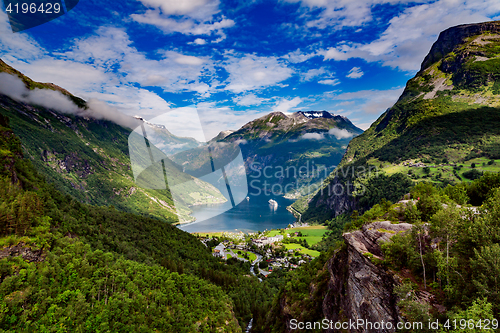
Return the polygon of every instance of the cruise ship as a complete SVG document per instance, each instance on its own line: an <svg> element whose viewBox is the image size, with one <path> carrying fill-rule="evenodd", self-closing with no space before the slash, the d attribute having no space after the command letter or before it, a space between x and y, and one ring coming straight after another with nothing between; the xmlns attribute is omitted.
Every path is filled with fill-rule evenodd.
<svg viewBox="0 0 500 333"><path fill-rule="evenodd" d="M276 209L278 206L278 204L275 200L271 199L268 201L270 206L272 206L272 208Z"/></svg>

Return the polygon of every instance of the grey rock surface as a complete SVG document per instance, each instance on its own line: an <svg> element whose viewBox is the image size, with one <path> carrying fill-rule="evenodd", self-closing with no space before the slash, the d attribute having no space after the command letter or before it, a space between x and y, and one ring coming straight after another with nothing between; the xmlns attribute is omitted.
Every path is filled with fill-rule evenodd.
<svg viewBox="0 0 500 333"><path fill-rule="evenodd" d="M393 224L387 220L380 222L374 222L366 225L360 230L344 234L346 247L338 251L327 263L330 279L328 283L328 292L323 301L323 312L325 317L333 322L362 320L366 323L379 324L390 322L394 328L402 318L397 304L398 300L392 289L400 283L391 272L380 266L373 263L369 257L375 257L382 258L380 244L385 241L389 241L391 237L398 233L405 232L411 229L412 225L405 223ZM371 328L369 324L361 326L347 330L351 332L395 332L395 329L381 329ZM336 330L329 329L325 332L335 332Z"/></svg>

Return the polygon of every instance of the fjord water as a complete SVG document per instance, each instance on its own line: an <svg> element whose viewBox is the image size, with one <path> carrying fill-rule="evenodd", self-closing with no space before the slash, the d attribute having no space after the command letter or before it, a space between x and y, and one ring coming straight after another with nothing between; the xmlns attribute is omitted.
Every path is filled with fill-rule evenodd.
<svg viewBox="0 0 500 333"><path fill-rule="evenodd" d="M263 231L267 229L285 228L291 223L295 222L296 218L290 212L286 210L287 206L291 205L294 201L285 198L266 195L250 196L250 200L244 200L232 209L226 210L231 207L231 203L217 204L190 207L193 211L192 215L200 221L187 224L179 225L180 229L190 233L197 232L214 232L227 231L236 232L240 231L247 232ZM269 199L277 200L278 206L275 211L268 203ZM205 220L203 216L210 216L214 212L220 212L221 214Z"/></svg>

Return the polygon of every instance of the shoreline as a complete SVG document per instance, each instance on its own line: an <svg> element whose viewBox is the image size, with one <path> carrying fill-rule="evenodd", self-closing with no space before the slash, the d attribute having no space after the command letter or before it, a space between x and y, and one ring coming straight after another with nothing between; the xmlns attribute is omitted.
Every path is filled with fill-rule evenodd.
<svg viewBox="0 0 500 333"><path fill-rule="evenodd" d="M223 204L229 201L225 198L224 197L225 201L221 201L208 203L195 203L187 206L188 208L197 206L208 205L212 205Z"/></svg>

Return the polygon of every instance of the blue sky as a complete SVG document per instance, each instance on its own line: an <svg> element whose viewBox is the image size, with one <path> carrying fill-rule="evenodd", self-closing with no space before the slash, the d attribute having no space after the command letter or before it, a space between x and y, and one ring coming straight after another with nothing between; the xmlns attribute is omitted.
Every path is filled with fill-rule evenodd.
<svg viewBox="0 0 500 333"><path fill-rule="evenodd" d="M384 0L285 0L272 1L208 0L135 0L106 2L89 0L80 0L79 4L63 17L21 33L12 33L5 12L0 13L0 58L37 81L52 82L85 99L95 98L108 103L124 113L151 119L171 109L183 107L197 107L211 126L211 134L227 129L236 129L248 121L271 111L325 110L346 116L364 130L398 99L407 80L417 72L424 57L441 31L454 25L500 19L500 2L496 0L457 1L453 0L426 1Z"/></svg>

